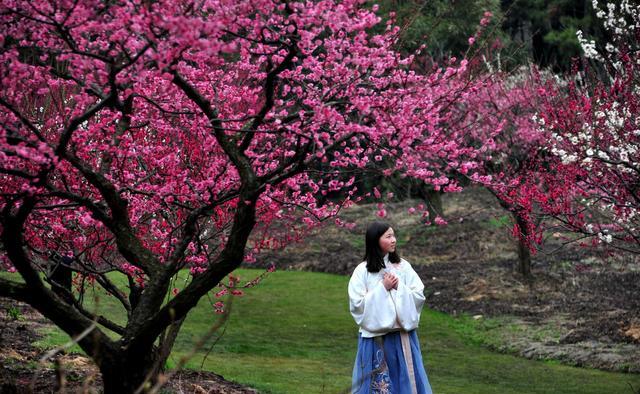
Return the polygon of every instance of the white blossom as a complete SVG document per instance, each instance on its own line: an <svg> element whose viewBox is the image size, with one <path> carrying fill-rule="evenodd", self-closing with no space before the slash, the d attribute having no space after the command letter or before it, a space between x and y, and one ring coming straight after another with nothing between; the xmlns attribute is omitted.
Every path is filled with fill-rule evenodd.
<svg viewBox="0 0 640 394"><path fill-rule="evenodd" d="M612 241L612 235L610 234L604 234L601 232L600 231L597 235L600 240L606 243L611 243Z"/></svg>
<svg viewBox="0 0 640 394"><path fill-rule="evenodd" d="M585 55L585 57L596 60L603 60L596 48L596 44L594 40L587 41L583 36L583 32L579 29L576 33L577 38Z"/></svg>

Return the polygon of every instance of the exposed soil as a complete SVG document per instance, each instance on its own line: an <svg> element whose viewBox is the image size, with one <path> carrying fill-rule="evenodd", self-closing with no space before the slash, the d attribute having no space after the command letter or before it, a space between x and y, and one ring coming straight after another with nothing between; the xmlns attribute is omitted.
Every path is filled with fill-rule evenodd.
<svg viewBox="0 0 640 394"><path fill-rule="evenodd" d="M0 394L88 393L101 393L102 382L99 372L91 360L82 355L60 352L48 358L44 350L35 347L31 344L40 337L37 330L51 324L41 314L24 304L8 299L0 298ZM186 370L176 373L162 388L160 393L227 394L240 394L257 393L256 390L226 380L221 376L210 372Z"/></svg>
<svg viewBox="0 0 640 394"><path fill-rule="evenodd" d="M397 232L400 255L410 261L425 283L428 307L451 314L468 314L477 318L508 316L522 328L518 337L508 337L489 344L499 350L514 352L528 358L553 358L567 363L617 371L640 372L640 260L638 256L621 254L609 257L602 249L581 247L574 243L563 246L565 235L557 232L548 234L544 246L533 258L533 280L526 280L514 271L517 259L516 244L510 233L510 218L487 193L480 190L469 190L459 194L444 196L443 203L448 226L424 226L419 217L407 213L408 208L418 201L394 203L387 205L388 220ZM375 220L376 206L359 206L343 212L344 219L358 223L353 230L328 226L307 239L304 244L293 245L285 250L266 254L259 261L265 265L274 263L278 269L311 270L349 275L362 258L364 251L364 230L366 223Z"/></svg>

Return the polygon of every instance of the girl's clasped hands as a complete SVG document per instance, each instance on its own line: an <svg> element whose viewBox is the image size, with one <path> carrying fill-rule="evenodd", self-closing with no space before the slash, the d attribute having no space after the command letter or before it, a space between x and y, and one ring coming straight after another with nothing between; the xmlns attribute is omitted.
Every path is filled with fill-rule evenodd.
<svg viewBox="0 0 640 394"><path fill-rule="evenodd" d="M383 275L383 284L386 290L389 291L392 289L396 289L397 290L398 281L398 277L395 275L391 273L385 272Z"/></svg>

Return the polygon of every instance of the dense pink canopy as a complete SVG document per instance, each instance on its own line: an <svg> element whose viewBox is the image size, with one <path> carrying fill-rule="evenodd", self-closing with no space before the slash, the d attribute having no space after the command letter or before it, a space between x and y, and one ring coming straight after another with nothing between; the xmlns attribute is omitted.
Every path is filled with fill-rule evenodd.
<svg viewBox="0 0 640 394"><path fill-rule="evenodd" d="M100 270L114 268L131 273L144 268L140 262L116 252L119 240L113 226L130 226L142 247L153 254L158 264L189 265L194 272L202 271L224 246L226 235L240 198L241 177L254 176L261 192L255 205L260 229L266 230L274 219L288 220L291 231L257 235L255 248L279 246L297 237L300 231L337 212L341 204L317 203L324 193L339 190L354 195L353 177L344 177L345 171L370 166L389 174L395 170L448 191L459 190L456 181L447 176L454 170L473 173L472 162L481 146L469 146L450 118L454 107L475 89L465 72L466 60L423 76L411 70L412 57L402 58L394 49L398 28L388 24L381 34L368 33L381 19L372 12L359 8L359 1L294 3L232 1L166 2L59 1L55 2L3 1L3 49L0 60L2 119L0 209L15 210L28 195L36 203L25 224L25 239L32 253L42 256L48 251L77 256ZM198 235L186 240L181 232L189 216L197 216ZM382 169L382 157L391 157L392 166ZM114 212L116 201L122 202L121 218Z"/></svg>

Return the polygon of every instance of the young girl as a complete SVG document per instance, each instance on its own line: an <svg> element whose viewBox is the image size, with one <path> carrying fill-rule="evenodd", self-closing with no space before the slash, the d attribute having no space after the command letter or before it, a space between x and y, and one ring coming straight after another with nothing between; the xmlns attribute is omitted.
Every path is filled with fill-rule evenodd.
<svg viewBox="0 0 640 394"><path fill-rule="evenodd" d="M375 222L368 227L365 240L366 244L365 261L357 266L350 280L348 289L351 313L359 327L358 349L352 377L352 393L363 394L375 393L410 394L432 394L431 388L424 367L416 331L425 299L423 292L424 286L417 274L406 260L400 258L396 251L396 241L393 229L387 223Z"/></svg>

